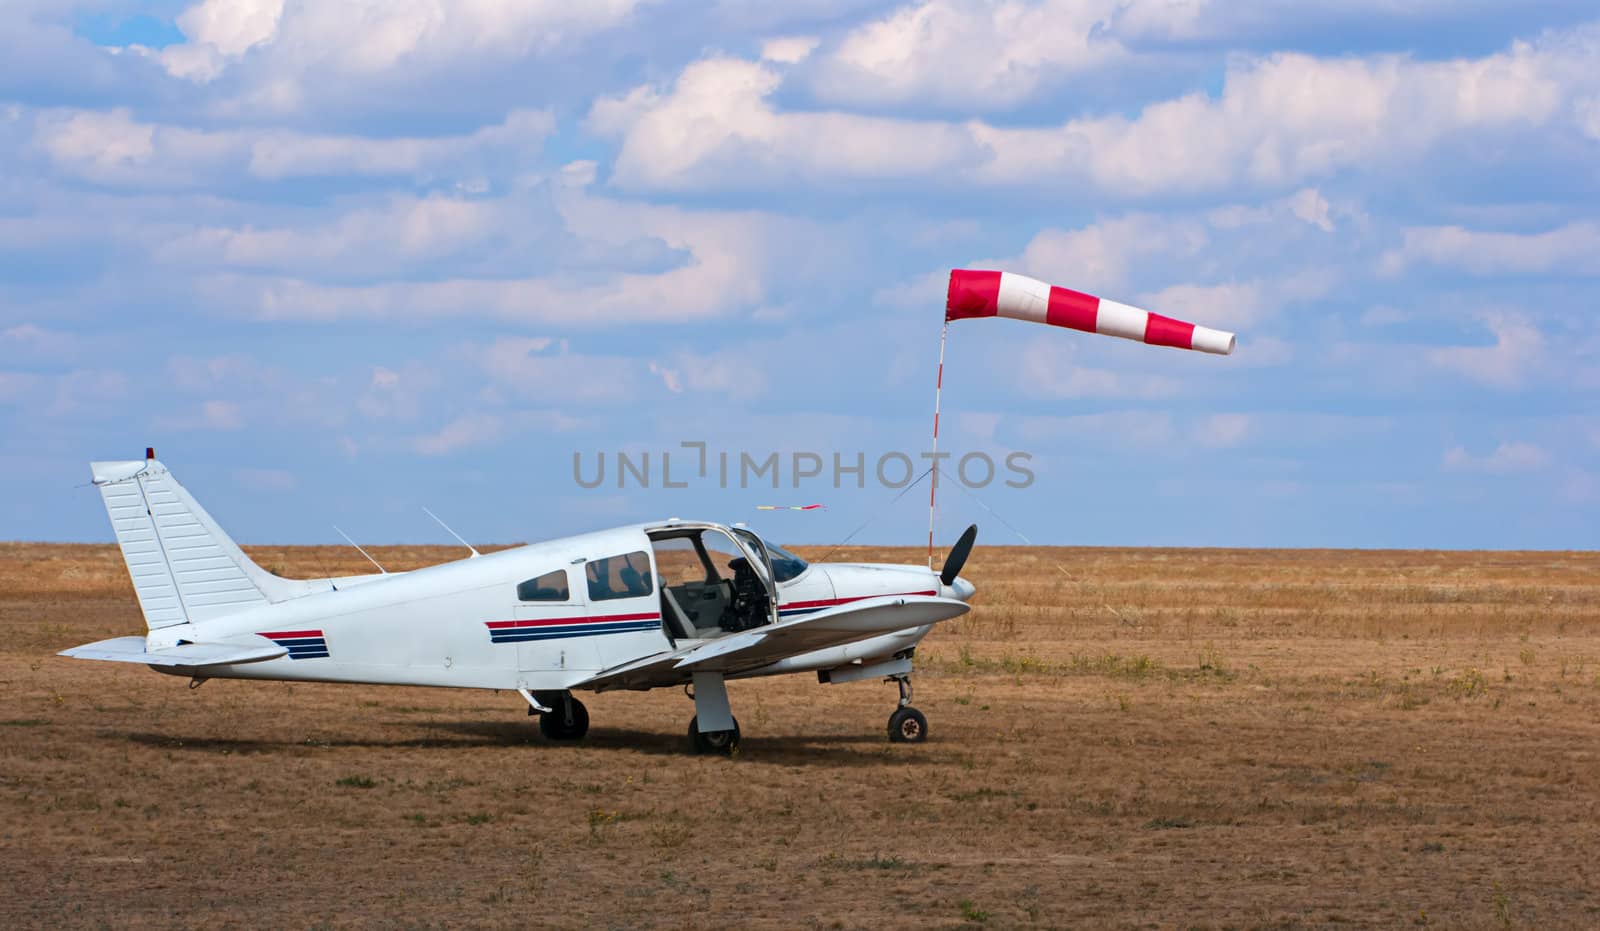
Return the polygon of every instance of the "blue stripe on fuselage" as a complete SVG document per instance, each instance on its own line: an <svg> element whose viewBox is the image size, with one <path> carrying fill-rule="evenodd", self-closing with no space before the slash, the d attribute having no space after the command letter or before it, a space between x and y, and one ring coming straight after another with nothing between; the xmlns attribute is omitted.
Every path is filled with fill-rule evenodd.
<svg viewBox="0 0 1600 931"><path fill-rule="evenodd" d="M550 627L513 628L490 630L491 642L496 643L506 643L588 636L617 633L659 630L661 626L659 621L644 621Z"/></svg>

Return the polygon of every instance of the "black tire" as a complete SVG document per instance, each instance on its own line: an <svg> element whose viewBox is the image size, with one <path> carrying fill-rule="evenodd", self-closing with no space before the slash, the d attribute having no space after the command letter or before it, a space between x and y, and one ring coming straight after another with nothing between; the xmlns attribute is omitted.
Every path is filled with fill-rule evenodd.
<svg viewBox="0 0 1600 931"><path fill-rule="evenodd" d="M586 735L589 725L589 715L583 703L575 698L570 698L572 720L569 724L566 719L565 701L560 699L550 702L551 712L539 713L539 728L546 738L555 741L573 741L581 739Z"/></svg>
<svg viewBox="0 0 1600 931"><path fill-rule="evenodd" d="M925 741L928 733L928 725L925 716L916 709L908 706L897 709L891 716L888 725L888 734L891 742L900 742L917 743Z"/></svg>
<svg viewBox="0 0 1600 931"><path fill-rule="evenodd" d="M694 752L698 754L708 754L731 755L737 748L740 737L740 729L736 718L733 718L733 730L701 733L698 728L698 718L691 718L688 731Z"/></svg>

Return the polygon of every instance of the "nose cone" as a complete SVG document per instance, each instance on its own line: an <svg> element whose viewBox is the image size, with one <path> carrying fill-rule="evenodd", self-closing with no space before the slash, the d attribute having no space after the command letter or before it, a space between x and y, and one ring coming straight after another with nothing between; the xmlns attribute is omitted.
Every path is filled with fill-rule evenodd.
<svg viewBox="0 0 1600 931"><path fill-rule="evenodd" d="M952 596L964 602L968 602L975 593L975 587L967 580L958 576L949 588Z"/></svg>

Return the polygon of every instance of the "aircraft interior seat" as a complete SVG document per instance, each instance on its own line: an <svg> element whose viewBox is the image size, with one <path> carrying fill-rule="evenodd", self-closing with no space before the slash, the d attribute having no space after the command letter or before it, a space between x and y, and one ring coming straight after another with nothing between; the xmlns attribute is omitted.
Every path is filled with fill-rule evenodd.
<svg viewBox="0 0 1600 931"><path fill-rule="evenodd" d="M661 586L663 614L667 621L668 627L674 639L695 639L698 635L694 626L689 620L678 603L676 597L669 587Z"/></svg>

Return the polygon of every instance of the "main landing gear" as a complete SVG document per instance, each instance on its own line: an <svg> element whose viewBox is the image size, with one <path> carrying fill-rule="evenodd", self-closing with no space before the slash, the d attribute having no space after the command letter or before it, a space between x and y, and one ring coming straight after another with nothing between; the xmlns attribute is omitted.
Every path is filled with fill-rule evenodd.
<svg viewBox="0 0 1600 931"><path fill-rule="evenodd" d="M553 741L577 741L585 736L589 726L589 716L584 704L568 692L536 693L539 704L548 707L549 711L539 712L539 727L544 736ZM530 706L530 714L535 712Z"/></svg>
<svg viewBox="0 0 1600 931"><path fill-rule="evenodd" d="M732 728L728 730L701 732L698 727L698 715L689 722L688 732L695 754L713 754L730 755L737 747L740 735L739 725L736 718L731 718Z"/></svg>
<svg viewBox="0 0 1600 931"><path fill-rule="evenodd" d="M909 675L891 676L890 680L896 682L900 690L899 708L889 717L888 732L890 742L922 742L926 740L928 729L927 720L921 712L909 705L912 699L912 688Z"/></svg>
<svg viewBox="0 0 1600 931"><path fill-rule="evenodd" d="M689 695L694 700L696 712L689 725L688 732L694 753L730 755L737 749L740 737L739 724L730 711L723 674L716 672L698 672L693 674Z"/></svg>

